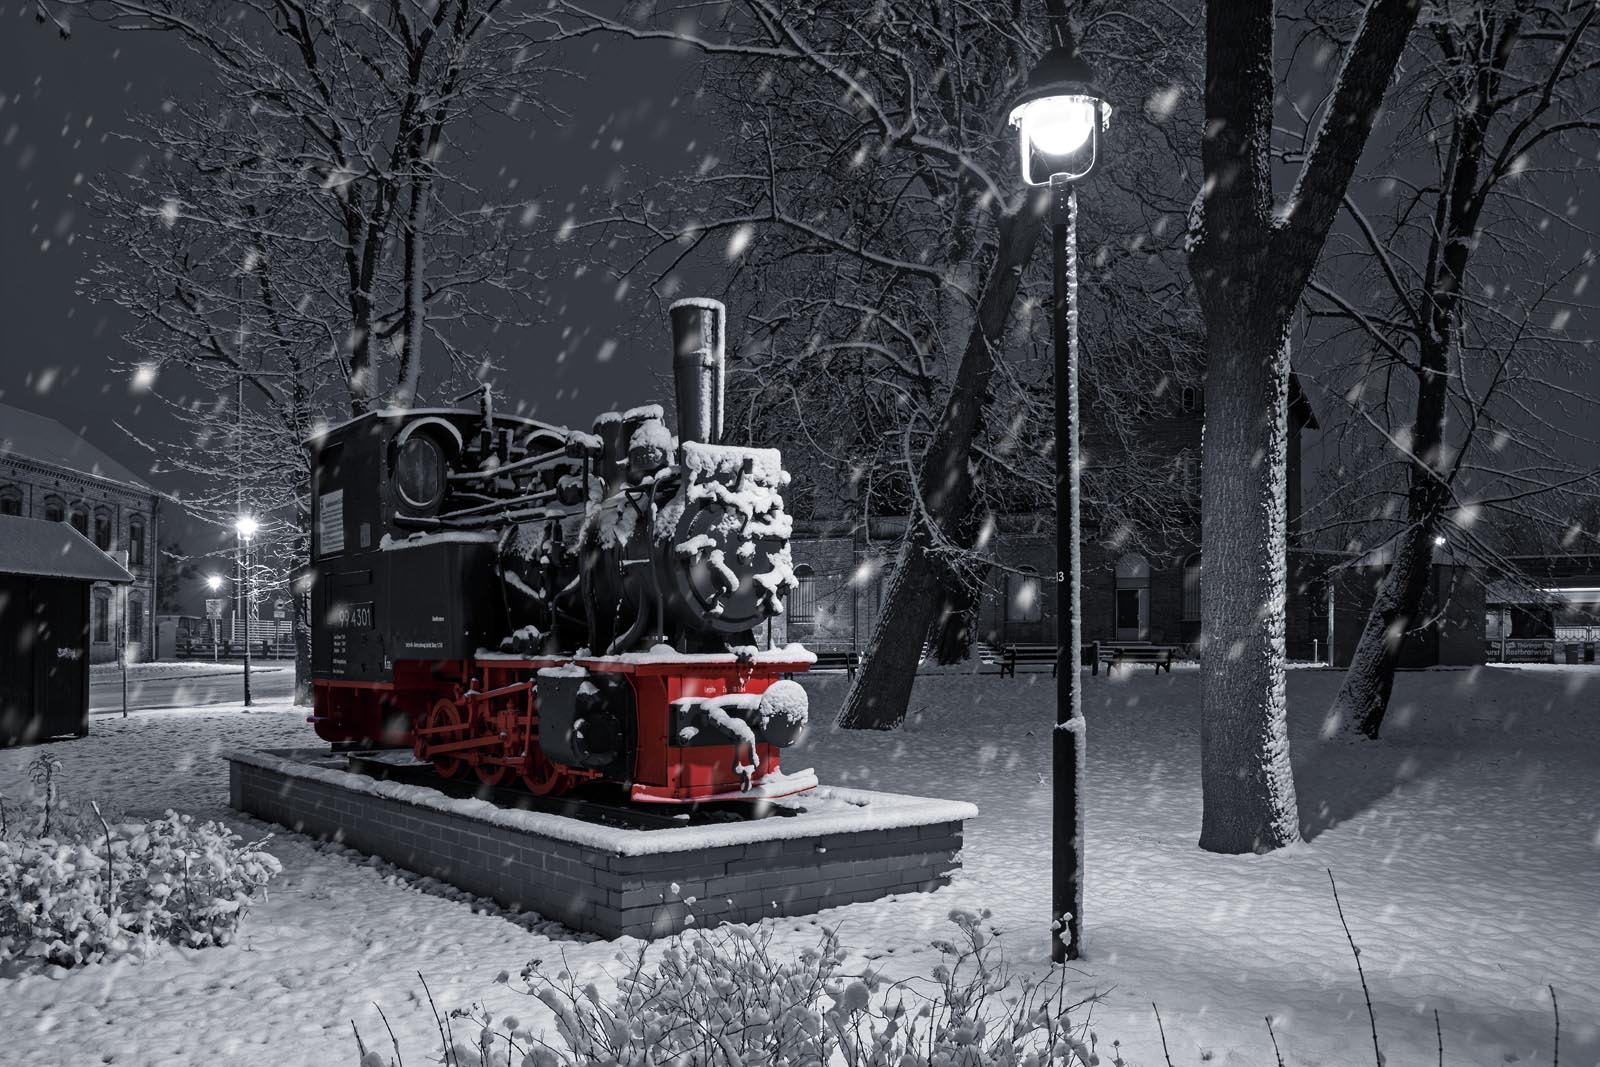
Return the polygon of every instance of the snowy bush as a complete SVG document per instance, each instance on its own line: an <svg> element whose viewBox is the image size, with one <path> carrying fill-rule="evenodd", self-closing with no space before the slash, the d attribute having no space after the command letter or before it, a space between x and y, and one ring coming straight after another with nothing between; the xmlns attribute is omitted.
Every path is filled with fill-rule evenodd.
<svg viewBox="0 0 1600 1067"><path fill-rule="evenodd" d="M827 1067L836 1063L854 1067L1090 1067L1099 1063L1093 1035L1071 1021L1073 1011L1088 1001L1067 1002L1062 970L1051 979L1016 979L996 954L996 933L985 926L986 916L958 910L949 915L959 931L957 940L933 942L945 957L929 979L887 983L873 974L841 974L844 954L833 931L824 930L819 944L784 960L772 955L770 927L731 926L671 939L649 960L650 949L617 958L628 966L611 992L603 995L593 982L581 985L565 968L550 976L536 960L523 973L527 989L553 1015L553 1026L533 1027L512 1016L496 1022L479 1006L437 1017L446 1067L577 1067L603 1063L634 1067L669 1063L681 1067ZM357 1033L359 1067L393 1067L394 1062L365 1047Z"/></svg>
<svg viewBox="0 0 1600 1067"><path fill-rule="evenodd" d="M225 826L215 822L195 823L190 816L167 811L163 817L147 821L107 821L96 804L87 811L63 805L53 780L60 764L43 757L35 762L35 806L33 812L0 798L0 961L30 960L68 966L144 949L161 942L197 947L227 943L256 895L282 867L276 859L262 850L265 841L247 844Z"/></svg>

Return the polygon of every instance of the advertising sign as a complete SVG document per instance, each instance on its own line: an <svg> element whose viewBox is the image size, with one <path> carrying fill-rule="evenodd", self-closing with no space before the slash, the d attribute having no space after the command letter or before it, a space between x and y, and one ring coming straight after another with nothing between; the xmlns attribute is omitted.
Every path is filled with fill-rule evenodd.
<svg viewBox="0 0 1600 1067"><path fill-rule="evenodd" d="M1504 644L1504 661L1510 663L1549 663L1554 661L1554 639L1524 639L1505 639Z"/></svg>

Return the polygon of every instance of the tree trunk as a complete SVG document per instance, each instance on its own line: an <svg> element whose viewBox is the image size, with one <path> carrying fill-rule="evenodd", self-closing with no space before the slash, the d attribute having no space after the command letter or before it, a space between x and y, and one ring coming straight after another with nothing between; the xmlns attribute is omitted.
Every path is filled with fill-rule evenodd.
<svg viewBox="0 0 1600 1067"><path fill-rule="evenodd" d="M1391 695L1396 667L1404 638L1419 614L1432 566L1432 525L1411 530L1396 546L1394 560L1381 584L1329 717L1338 723L1339 732L1377 740Z"/></svg>
<svg viewBox="0 0 1600 1067"><path fill-rule="evenodd" d="M980 425L994 363L1022 277L1043 224L1048 201L1042 193L1030 196L1001 223L994 262L987 276L951 393L920 469L921 513L914 515L862 666L837 718L840 727L889 730L903 723L923 642L930 631L938 597L937 565L927 553L939 540L952 539L971 505L970 451Z"/></svg>
<svg viewBox="0 0 1600 1067"><path fill-rule="evenodd" d="M849 691L838 721L842 728L890 730L900 727L904 720L924 639L940 592L936 572L922 538L911 537L902 546L891 574L882 612L870 640L856 681Z"/></svg>
<svg viewBox="0 0 1600 1067"><path fill-rule="evenodd" d="M1298 815L1288 748L1285 662L1288 328L1352 176L1398 60L1420 11L1420 0L1369 0L1291 194L1281 211L1275 208L1272 171L1273 109L1279 87L1274 57L1275 5L1271 0L1210 0L1206 5L1206 126L1201 148L1205 179L1190 222L1190 262L1207 328L1206 418L1202 450L1202 786L1204 803L1200 847L1219 852L1269 851L1298 840Z"/></svg>
<svg viewBox="0 0 1600 1067"><path fill-rule="evenodd" d="M1209 324L1205 425L1202 446L1202 538L1206 575L1201 587L1201 758L1203 810L1200 848L1223 853L1266 852L1298 840L1298 811L1289 755L1285 693L1286 520L1287 399L1289 362L1286 324L1268 310L1240 321Z"/></svg>
<svg viewBox="0 0 1600 1067"><path fill-rule="evenodd" d="M429 207L428 202L430 183L426 176L420 174L412 178L404 233L403 298L403 333L399 367L391 398L397 407L408 408L414 403L421 375L423 335L425 324L424 284L425 280L425 242L424 233Z"/></svg>

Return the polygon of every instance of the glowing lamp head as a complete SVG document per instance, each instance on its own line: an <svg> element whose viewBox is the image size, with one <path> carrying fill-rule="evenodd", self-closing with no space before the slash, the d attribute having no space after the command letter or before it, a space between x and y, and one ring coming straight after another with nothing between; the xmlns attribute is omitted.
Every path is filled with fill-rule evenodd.
<svg viewBox="0 0 1600 1067"><path fill-rule="evenodd" d="M249 515L240 515L236 522L236 529L240 537L247 541L251 539L259 529L259 523L255 518Z"/></svg>
<svg viewBox="0 0 1600 1067"><path fill-rule="evenodd" d="M1067 156L1079 151L1094 133L1096 117L1096 102L1087 96L1057 96L1040 98L1021 105L1014 110L1011 121L1020 131L1023 143L1047 157Z"/></svg>
<svg viewBox="0 0 1600 1067"><path fill-rule="evenodd" d="M206 578L206 584L209 590L216 591L222 586L222 578L217 575L211 575Z"/></svg>
<svg viewBox="0 0 1600 1067"><path fill-rule="evenodd" d="M1447 542L1447 539L1442 533L1434 536L1433 543L1434 545L1440 547L1444 546Z"/></svg>
<svg viewBox="0 0 1600 1067"><path fill-rule="evenodd" d="M1111 107L1095 84L1093 70L1079 57L1071 41L1046 53L1035 66L1010 110L1009 121L1018 130L1023 178L1030 185L1048 184L1054 176L1073 182L1087 176L1098 162L1100 133L1108 125Z"/></svg>

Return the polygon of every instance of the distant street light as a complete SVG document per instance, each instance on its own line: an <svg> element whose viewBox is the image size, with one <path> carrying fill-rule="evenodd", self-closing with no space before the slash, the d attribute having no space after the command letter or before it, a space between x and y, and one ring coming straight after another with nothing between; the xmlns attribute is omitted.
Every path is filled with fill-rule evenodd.
<svg viewBox="0 0 1600 1067"><path fill-rule="evenodd" d="M208 620L212 629L214 662L219 660L220 630L220 603L218 604L217 613L213 616L211 604L208 600L207 609ZM206 577L206 583L208 590L215 592L221 589L223 578L219 575L213 574Z"/></svg>
<svg viewBox="0 0 1600 1067"><path fill-rule="evenodd" d="M1077 206L1073 183L1089 175L1100 159L1100 132L1108 123L1111 110L1088 64L1078 55L1070 30L1062 26L1061 44L1041 56L1011 108L1010 123L1018 129L1022 178L1029 185L1050 185L1054 260L1055 426L1057 493L1057 713L1052 748L1054 777L1052 849L1052 959L1057 963L1080 958L1082 931L1083 819L1080 794L1085 774L1084 723L1081 706L1080 535L1076 230Z"/></svg>
<svg viewBox="0 0 1600 1067"><path fill-rule="evenodd" d="M251 641L249 607L249 564L250 542L259 528L258 520L248 514L240 514L235 524L241 547L240 554L239 615L243 617L244 633L243 678L243 702L245 707L250 707L252 702L250 684L250 645Z"/></svg>
<svg viewBox="0 0 1600 1067"><path fill-rule="evenodd" d="M1442 534L1437 534L1433 540L1433 544L1437 547L1443 547L1447 542L1447 538Z"/></svg>

